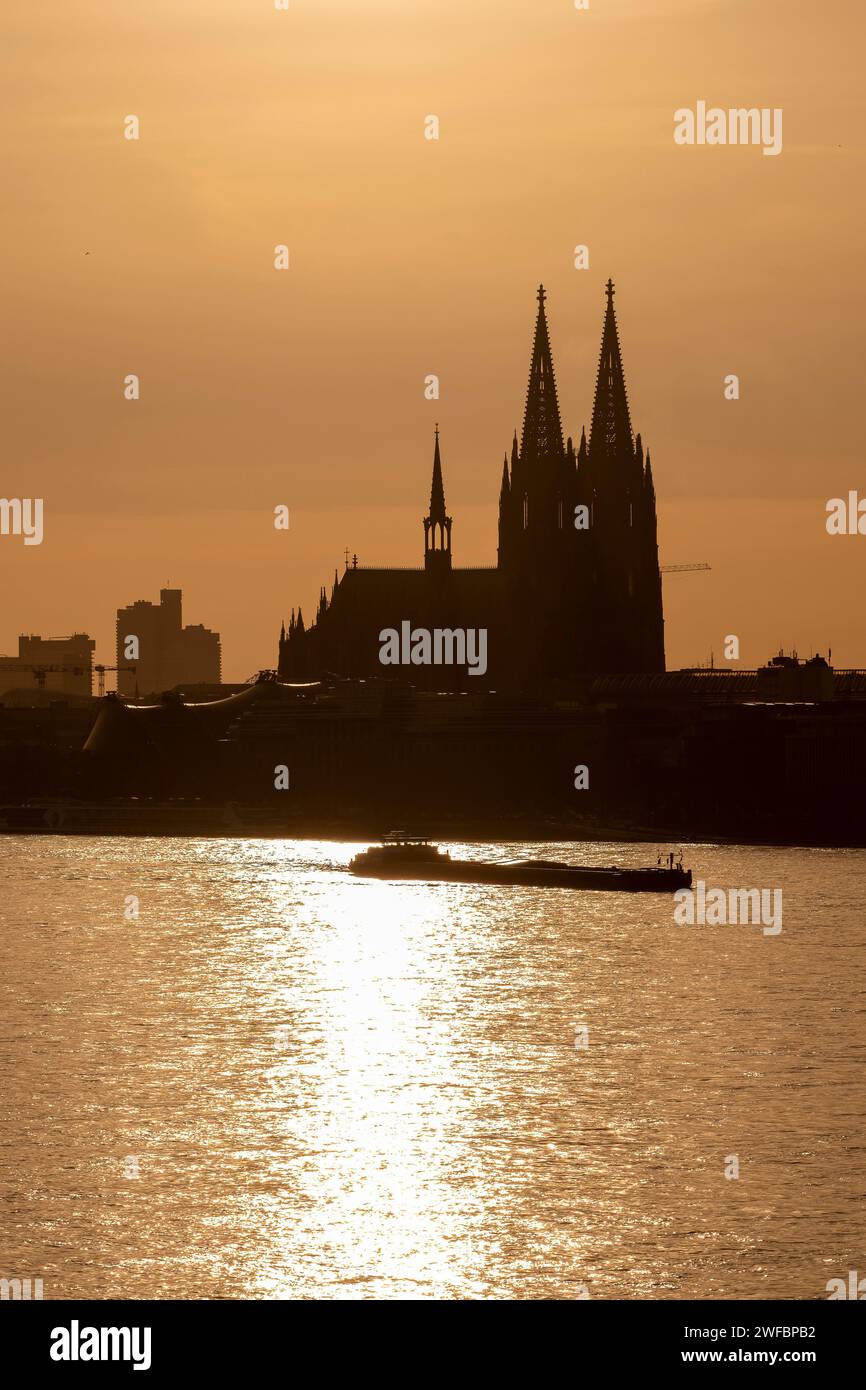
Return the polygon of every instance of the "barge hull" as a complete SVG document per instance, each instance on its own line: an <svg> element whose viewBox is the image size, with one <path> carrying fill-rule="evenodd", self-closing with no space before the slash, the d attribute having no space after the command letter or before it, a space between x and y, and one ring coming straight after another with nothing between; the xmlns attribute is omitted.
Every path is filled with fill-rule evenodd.
<svg viewBox="0 0 866 1390"><path fill-rule="evenodd" d="M511 886L552 887L594 891L645 892L671 892L691 886L691 871L679 869L628 869L571 867L564 865L537 866L464 863L452 862L446 865L432 867L424 864L387 867L379 870L362 866L351 869L356 876L380 879L384 881L457 882Z"/></svg>

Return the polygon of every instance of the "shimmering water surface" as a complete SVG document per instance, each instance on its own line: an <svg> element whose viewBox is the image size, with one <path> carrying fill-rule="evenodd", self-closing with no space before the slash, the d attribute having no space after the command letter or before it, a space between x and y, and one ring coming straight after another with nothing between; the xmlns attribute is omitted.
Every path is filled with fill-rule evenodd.
<svg viewBox="0 0 866 1390"><path fill-rule="evenodd" d="M688 846L684 859L708 885L783 889L783 931L772 937L756 926L676 927L671 897L353 880L344 869L358 845L294 841L0 837L0 990L2 994L2 1218L0 1276L43 1277L45 1297L126 1298L575 1298L584 1285L592 1298L824 1298L827 1279L866 1268L863 1212L866 852ZM655 864L656 846L450 846L454 855L539 854L575 862ZM739 1179L724 1178L729 1155L739 1157ZM589 1047L574 1046L578 1026L588 1027Z"/></svg>

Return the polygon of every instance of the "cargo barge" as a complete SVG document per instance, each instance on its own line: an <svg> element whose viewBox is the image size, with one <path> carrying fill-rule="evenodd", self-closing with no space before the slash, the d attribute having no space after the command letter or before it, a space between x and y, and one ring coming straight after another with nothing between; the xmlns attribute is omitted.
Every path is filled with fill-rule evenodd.
<svg viewBox="0 0 866 1390"><path fill-rule="evenodd" d="M510 861L489 861L456 859L426 840L405 837L386 841L356 855L350 862L349 869L354 875L395 881L404 880L579 889L587 891L650 892L671 892L692 886L692 874L669 854L666 867L659 862L655 867L582 866L537 859Z"/></svg>

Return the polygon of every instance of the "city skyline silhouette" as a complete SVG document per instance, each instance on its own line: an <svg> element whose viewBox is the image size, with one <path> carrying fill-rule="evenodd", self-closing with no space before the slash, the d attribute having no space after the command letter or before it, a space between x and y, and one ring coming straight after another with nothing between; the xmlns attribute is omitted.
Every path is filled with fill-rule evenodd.
<svg viewBox="0 0 866 1390"><path fill-rule="evenodd" d="M521 423L527 300L542 279L550 297L561 409L572 430L589 421L600 289L609 274L618 283L634 408L657 456L661 563L707 560L712 574L665 581L667 661L672 668L719 656L726 633L739 634L742 661L754 667L779 647L833 651L841 666L866 665L861 619L846 597L862 582L861 542L825 533L825 502L861 485L866 436L857 383L866 299L859 263L861 108L838 97L854 79L862 12L848 5L849 26L814 25L812 10L773 3L748 18L749 65L730 6L628 1L578 14L567 3L440 4L435 16L388 2L373 43L368 25L380 11L333 0L329 27L304 5L251 20L243 7L202 8L200 26L162 0L149 9L171 63L138 41L141 17L96 0L81 15L58 14L49 42L32 6L12 0L5 129L16 129L2 267L7 314L3 496L45 498L45 539L39 547L0 537L0 650L14 650L18 632L91 632L103 661L111 660L115 608L172 581L223 638L225 678L240 681L268 661L288 598L310 612L347 546L362 565L417 564L415 533L435 420L448 440L448 506L460 519L460 564L490 565L503 436ZM674 112L699 101L785 108L784 150L769 160L756 148L683 147L674 142ZM275 506L290 508L291 531L273 532ZM19 77L35 66L55 95ZM803 80L790 81L805 47L812 57ZM123 397L128 374L139 376L140 399ZM288 246L289 269L274 269L276 245ZM724 398L729 374L740 377L739 400ZM138 140L124 138L128 114L140 120ZM425 398L425 380L438 375L440 399ZM424 138L430 113L439 119L438 140ZM588 269L575 269L575 247L587 247ZM229 107L220 73L234 73Z"/></svg>

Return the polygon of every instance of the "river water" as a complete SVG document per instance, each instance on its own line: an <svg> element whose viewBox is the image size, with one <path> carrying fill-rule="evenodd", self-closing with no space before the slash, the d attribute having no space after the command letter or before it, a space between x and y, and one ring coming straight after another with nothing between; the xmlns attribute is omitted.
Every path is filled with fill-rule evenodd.
<svg viewBox="0 0 866 1390"><path fill-rule="evenodd" d="M676 925L671 897L352 880L344 868L359 846L311 841L0 837L0 996L3 1039L0 1276L43 1278L44 1298L825 1298L828 1279L866 1271L864 1207L866 852L687 845L684 862L709 886L782 889L782 931L751 925ZM577 862L655 864L656 845L450 846L452 854L535 854Z"/></svg>

